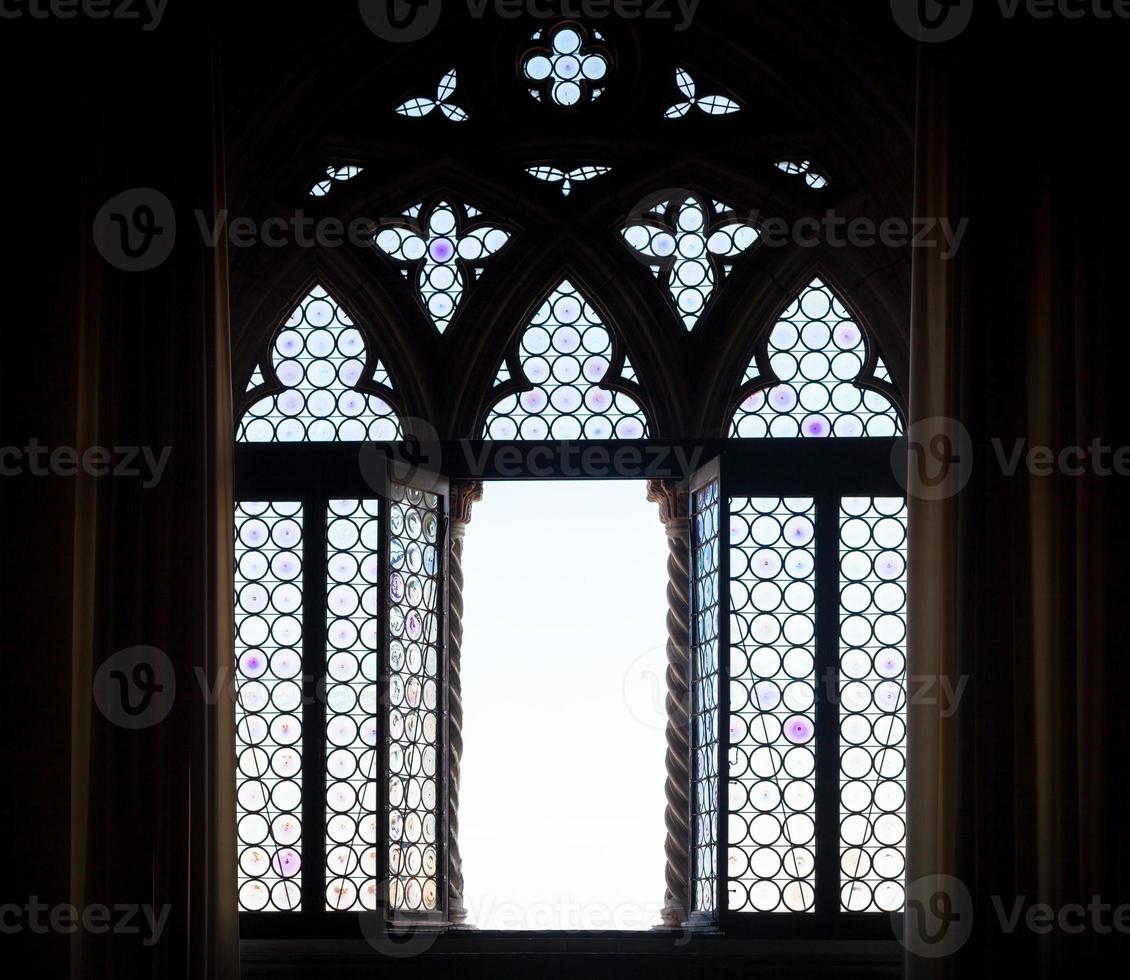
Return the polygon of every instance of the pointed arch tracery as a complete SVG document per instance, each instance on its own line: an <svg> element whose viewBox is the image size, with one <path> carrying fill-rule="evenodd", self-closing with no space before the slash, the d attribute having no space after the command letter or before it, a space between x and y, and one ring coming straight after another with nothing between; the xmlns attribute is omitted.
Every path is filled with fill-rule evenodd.
<svg viewBox="0 0 1130 980"><path fill-rule="evenodd" d="M406 280L414 280L418 298L439 332L444 333L459 310L467 287L481 275L484 263L508 245L510 233L490 223L478 209L469 205L432 199L412 206L397 218L383 221L373 239L376 249L398 265Z"/></svg>
<svg viewBox="0 0 1130 980"><path fill-rule="evenodd" d="M382 362L368 352L364 336L336 300L320 285L314 285L274 336L268 360L255 368L247 388L248 396L258 396L242 416L236 437L240 443L393 441L403 436L400 420L392 404L395 398L392 382Z"/></svg>
<svg viewBox="0 0 1130 980"><path fill-rule="evenodd" d="M884 362L850 312L829 286L817 277L784 310L747 368L739 405L732 419L730 433L732 438L753 439L767 438L894 437L903 431L902 421L893 399L893 382Z"/></svg>
<svg viewBox="0 0 1130 980"><path fill-rule="evenodd" d="M484 422L483 438L501 440L643 439L648 436L648 420L634 392L639 392L635 372L615 343L613 334L593 304L567 279L554 289L519 336L500 369L494 385L500 393Z"/></svg>

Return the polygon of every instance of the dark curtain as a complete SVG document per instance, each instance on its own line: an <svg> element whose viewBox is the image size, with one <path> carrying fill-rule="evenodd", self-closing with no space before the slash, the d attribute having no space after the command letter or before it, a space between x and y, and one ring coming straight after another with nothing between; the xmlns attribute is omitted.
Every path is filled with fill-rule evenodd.
<svg viewBox="0 0 1130 980"><path fill-rule="evenodd" d="M930 250L915 250L912 336L912 419L926 459L960 456L945 495L928 488L911 501L911 674L969 681L956 713L942 703L911 704L909 826L911 898L924 904L908 911L908 977L1083 976L1126 944L1112 907L1130 901L1128 842L1126 614L1130 604L1125 548L1129 454L1122 454L1122 476L1110 451L1082 461L1073 453L1044 476L1046 454L1007 473L1019 438L1025 448L1126 447L1130 405L1122 339L1127 329L1127 215L1125 181L1126 58L1130 53L1130 22L1000 20L995 9L977 11L971 28L958 40L921 48L916 207L918 215L970 220L964 246L951 263ZM1049 905L1057 919L1049 930L1042 912L1028 925L1031 907ZM936 418L960 421L970 439L962 450L959 429ZM1091 905L1083 930L1074 904ZM930 439L949 434L953 453Z"/></svg>
<svg viewBox="0 0 1130 980"><path fill-rule="evenodd" d="M118 475L23 474L3 479L4 509L5 695L7 738L5 840L12 857L4 902L45 906L35 930L25 910L22 929L4 948L24 954L21 976L230 978L238 976L234 826L234 715L231 699L231 470L233 433L225 250L205 244L194 212L209 224L224 205L222 120L217 46L203 10L172 2L158 30L119 20L14 20L3 24L4 81L8 107L4 159L9 210L8 249L26 260L7 288L3 446L106 447L115 470L136 447L168 460L158 481L140 454ZM94 246L94 217L109 199L132 188L155 188L168 198L177 222L175 246L165 261L143 272L118 269ZM107 662L128 681L132 708L155 681L160 716L139 729L112 703L120 682L98 678ZM109 915L75 931L66 910L50 925L51 910L70 905L83 912L105 906ZM141 646L161 651L141 655L155 675L140 674L119 652Z"/></svg>

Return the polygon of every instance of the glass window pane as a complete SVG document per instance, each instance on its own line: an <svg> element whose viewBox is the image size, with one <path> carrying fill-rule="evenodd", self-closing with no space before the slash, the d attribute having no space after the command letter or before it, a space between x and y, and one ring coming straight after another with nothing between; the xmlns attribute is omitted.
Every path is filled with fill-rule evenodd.
<svg viewBox="0 0 1130 980"><path fill-rule="evenodd" d="M845 306L822 280L813 280L782 314L770 335L767 353L768 371L755 358L746 371L745 382L749 385L765 376L774 378L752 392L737 410L732 422L731 437L747 439L774 438L830 438L893 437L902 432L902 422L896 408L883 393L859 385L872 379L862 376L868 361L868 339ZM890 375L880 358L874 369L874 380L890 384Z"/></svg>
<svg viewBox="0 0 1130 980"><path fill-rule="evenodd" d="M693 911L711 913L717 909L717 860L719 785L719 615L719 485L713 482L694 493L692 523L692 666L693 674L692 757Z"/></svg>
<svg viewBox="0 0 1130 980"><path fill-rule="evenodd" d="M289 911L301 908L302 690L303 589L302 570L302 507L299 503L238 503L235 518L236 603L235 608L238 887L240 911Z"/></svg>
<svg viewBox="0 0 1130 980"><path fill-rule="evenodd" d="M598 312L571 283L564 280L543 304L520 338L519 361L526 390L510 394L496 402L485 424L484 439L504 440L645 439L648 434L648 423L638 402L628 394L606 386L634 380L634 373L625 362L621 378L615 375L613 338ZM504 364L496 384L511 384L508 367Z"/></svg>
<svg viewBox="0 0 1130 980"><path fill-rule="evenodd" d="M441 528L440 499L434 494L394 485L390 500L388 584L389 607L388 776L389 903L395 911L434 912L444 905L440 890L441 803L444 798L440 781L443 770L439 754L443 703L440 664L443 622L441 610L445 538Z"/></svg>
<svg viewBox="0 0 1130 980"><path fill-rule="evenodd" d="M248 390L264 389L263 395L246 411L236 436L240 443L263 443L393 441L402 437L400 422L393 408L379 396L362 392L358 387L374 384L392 391L392 383L380 360L367 375L367 348L364 336L337 302L321 287L316 285L295 309L275 339L270 360L274 380L286 390L269 392L261 369L255 370Z"/></svg>
<svg viewBox="0 0 1130 980"><path fill-rule="evenodd" d="M379 587L381 582L379 501L331 501L327 516L326 742L326 908L333 910L374 910L378 902L377 861L378 830L376 792L379 767L377 748L378 725L377 708Z"/></svg>
<svg viewBox="0 0 1130 980"><path fill-rule="evenodd" d="M813 912L815 902L815 730L816 676L815 653L815 507L813 499L731 499L730 526L731 651L728 852L729 910L740 912Z"/></svg>
<svg viewBox="0 0 1130 980"><path fill-rule="evenodd" d="M841 502L840 529L841 550L840 649L840 824L841 908L846 911L898 911L904 905L906 732L906 501L900 498L846 498Z"/></svg>

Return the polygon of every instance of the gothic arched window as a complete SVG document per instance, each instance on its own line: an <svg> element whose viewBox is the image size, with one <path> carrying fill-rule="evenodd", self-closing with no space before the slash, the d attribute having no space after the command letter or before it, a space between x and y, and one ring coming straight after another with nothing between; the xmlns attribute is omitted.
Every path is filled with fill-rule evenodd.
<svg viewBox="0 0 1130 980"><path fill-rule="evenodd" d="M236 540L239 884L248 935L343 936L370 929L365 913L442 928L464 921L459 836L463 541L473 502L497 479L635 479L660 508L670 551L664 924L745 936L886 936L901 905L905 839L905 497L889 463L904 434L900 280L867 270L851 250L775 247L766 232L766 200L793 222L825 214L830 203L865 209L869 191L782 91L753 100L734 71L674 37L643 67L636 33L621 24L518 21L472 51L425 43L357 104L345 99L332 129L309 141L300 176L280 177L279 197L306 201L315 218L363 228L362 242L317 246L257 272L235 378L243 397L238 427Z"/></svg>
<svg viewBox="0 0 1130 980"><path fill-rule="evenodd" d="M730 432L741 449L723 452L718 467L698 480L693 495L693 668L696 674L694 745L695 910L713 917L722 901L729 913L803 913L826 919L849 913L898 912L904 904L905 828L905 758L906 504L890 487L890 471L862 448L832 457L819 451L837 440L879 439L886 449L902 427L889 375L872 343L831 288L816 278L795 297L763 335L742 387ZM780 439L796 472L765 477L750 466ZM829 474L822 467L838 463L849 469Z"/></svg>

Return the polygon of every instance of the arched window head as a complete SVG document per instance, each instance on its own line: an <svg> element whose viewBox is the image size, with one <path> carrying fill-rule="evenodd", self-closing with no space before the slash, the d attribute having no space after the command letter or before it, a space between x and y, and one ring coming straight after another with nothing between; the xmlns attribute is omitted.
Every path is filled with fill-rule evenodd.
<svg viewBox="0 0 1130 980"><path fill-rule="evenodd" d="M513 391L497 402L486 420L483 438L497 440L643 439L648 435L648 424L639 402L623 391L609 386L634 382L634 373L625 361L618 375L614 373L616 353L611 333L593 307L569 281L564 281L552 293L520 336L516 357L500 369L499 382ZM514 391L512 364L519 370L521 390Z"/></svg>
<svg viewBox="0 0 1130 980"><path fill-rule="evenodd" d="M590 35L582 25L567 21L547 31L538 31L531 37L531 45L522 58L522 71L532 96L539 101L546 101L563 108L571 108L597 99L603 93L611 66L611 56L603 35L594 31Z"/></svg>
<svg viewBox="0 0 1130 980"><path fill-rule="evenodd" d="M247 391L262 391L262 396L246 412L239 427L237 441L251 443L284 442L312 442L395 441L403 437L399 419L385 397L393 391L389 376L378 360L367 373L368 361L364 337L341 307L322 287L316 285L297 307L276 336L271 354L271 371L278 384L266 383L262 370L257 367Z"/></svg>
<svg viewBox="0 0 1130 980"><path fill-rule="evenodd" d="M626 226L622 231L625 240L648 264L657 278L668 286L677 309L688 331L694 329L714 294L716 287L730 271L736 258L753 247L759 239L759 233L754 226L742 220L731 207L716 201L709 204L692 194L681 194L644 213L640 219Z"/></svg>
<svg viewBox="0 0 1130 980"><path fill-rule="evenodd" d="M864 377L869 355L866 336L845 307L826 284L816 278L782 314L769 337L767 348L756 356L746 372L744 389L747 393L732 422L731 437L758 438L893 437L903 430L897 409L885 394L862 386L869 381L891 382L882 359L876 359L872 377Z"/></svg>
<svg viewBox="0 0 1130 980"><path fill-rule="evenodd" d="M505 247L510 237L509 233L486 223L478 210L470 206L440 201L429 206L421 204L412 207L399 218L385 222L374 238L375 247L401 266L405 278L415 277L422 303L441 334L446 331L459 307L467 282L478 278L486 261Z"/></svg>

